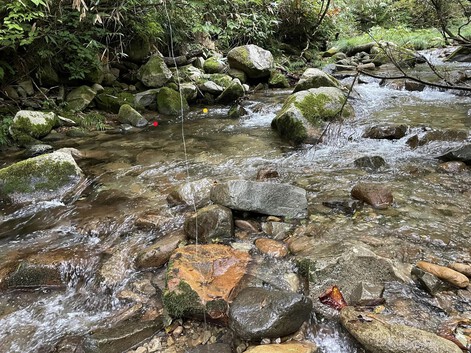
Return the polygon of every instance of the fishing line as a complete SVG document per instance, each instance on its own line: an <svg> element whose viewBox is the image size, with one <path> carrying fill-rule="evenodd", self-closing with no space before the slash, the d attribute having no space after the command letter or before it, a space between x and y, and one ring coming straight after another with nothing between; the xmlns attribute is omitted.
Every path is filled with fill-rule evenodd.
<svg viewBox="0 0 471 353"><path fill-rule="evenodd" d="M183 96L181 86L179 70L177 64L174 52L173 37L173 30L169 13L167 7L167 0L164 0L163 3L165 12L167 19L169 31L170 47L170 53L172 57L176 71L178 88L180 97L180 111L181 133L184 155L185 166L186 174L186 179L187 183L190 183L190 175L186 141L185 134L184 121ZM196 204L195 197L195 188L190 184L189 190L190 189L193 210L195 213L195 255L198 259L198 221ZM204 321L205 326L206 324L206 312L204 309L203 313ZM204 285L202 286L204 294L203 294L206 298L206 286ZM203 284L205 281L204 274L201 272L203 279ZM206 299L202 298L203 302Z"/></svg>

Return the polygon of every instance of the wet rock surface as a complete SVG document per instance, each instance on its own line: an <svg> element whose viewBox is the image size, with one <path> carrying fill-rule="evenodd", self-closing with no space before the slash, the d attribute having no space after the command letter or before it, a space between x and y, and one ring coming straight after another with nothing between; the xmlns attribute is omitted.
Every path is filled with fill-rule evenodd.
<svg viewBox="0 0 471 353"><path fill-rule="evenodd" d="M384 185L372 183L360 183L355 185L351 191L352 197L365 202L377 209L386 209L392 204L393 200L393 196L389 188Z"/></svg>
<svg viewBox="0 0 471 353"><path fill-rule="evenodd" d="M211 191L211 200L216 203L223 205L232 209L255 212L269 215L282 216L293 218L302 218L306 216L307 210L307 202L305 190L291 185L256 182L237 180L216 184Z"/></svg>
<svg viewBox="0 0 471 353"><path fill-rule="evenodd" d="M299 329L303 322L309 319L312 303L310 299L302 295L285 291L276 291L259 288L247 288L240 292L237 297L231 305L229 315L231 328L235 331L238 336L250 340L259 340L266 337L271 338L283 337L294 332Z"/></svg>
<svg viewBox="0 0 471 353"><path fill-rule="evenodd" d="M377 126L369 128L363 135L364 138L379 139L388 139L392 140L395 139L399 139L405 136L408 128L406 125L400 125L398 126Z"/></svg>
<svg viewBox="0 0 471 353"><path fill-rule="evenodd" d="M188 237L197 241L200 243L208 243L229 242L234 236L234 225L232 212L229 208L219 205L210 205L198 210L197 212L185 220L184 229L185 233Z"/></svg>

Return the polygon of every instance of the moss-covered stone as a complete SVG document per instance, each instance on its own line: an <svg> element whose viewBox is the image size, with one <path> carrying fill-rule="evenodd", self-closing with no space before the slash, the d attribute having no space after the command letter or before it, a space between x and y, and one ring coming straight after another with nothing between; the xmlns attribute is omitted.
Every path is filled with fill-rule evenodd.
<svg viewBox="0 0 471 353"><path fill-rule="evenodd" d="M96 95L96 91L88 86L85 85L78 87L73 90L68 94L66 99L67 105L67 109L73 112L78 112L83 110L88 107L88 105L92 102Z"/></svg>
<svg viewBox="0 0 471 353"><path fill-rule="evenodd" d="M175 318L185 317L202 316L204 315L205 309L204 305L202 305L201 300L196 292L184 281L180 281L178 285L177 290L170 291L166 291L163 296L163 303L169 314L171 316Z"/></svg>
<svg viewBox="0 0 471 353"><path fill-rule="evenodd" d="M236 78L240 80L241 83L246 83L247 81L247 75L243 71L236 69L232 68L228 70L228 75L232 77L232 78Z"/></svg>
<svg viewBox="0 0 471 353"><path fill-rule="evenodd" d="M319 69L313 68L309 68L304 72L299 81L295 87L293 93L305 90L312 88L327 87L340 87L340 83L335 78Z"/></svg>
<svg viewBox="0 0 471 353"><path fill-rule="evenodd" d="M238 99L244 96L245 95L245 91L243 86L239 80L238 79L234 79L230 85L217 97L216 101L219 103L226 104L235 102Z"/></svg>
<svg viewBox="0 0 471 353"><path fill-rule="evenodd" d="M39 156L22 161L0 170L0 199L5 199L14 203L55 199L62 199L68 192L72 191L75 187L82 179L83 175L81 171L70 154L59 150L53 153Z"/></svg>
<svg viewBox="0 0 471 353"><path fill-rule="evenodd" d="M216 84L225 88L226 88L232 84L233 79L231 76L224 74L212 74L210 75L209 76L209 80L216 83Z"/></svg>
<svg viewBox="0 0 471 353"><path fill-rule="evenodd" d="M172 77L172 72L168 68L165 63L162 56L158 54L151 56L148 62L141 67L138 72L138 78L145 86L153 88L158 88L164 86Z"/></svg>
<svg viewBox="0 0 471 353"><path fill-rule="evenodd" d="M215 57L211 57L206 60L205 61L203 65L203 69L206 73L210 74L219 73L223 72L225 68L225 64L222 62L220 58Z"/></svg>
<svg viewBox="0 0 471 353"><path fill-rule="evenodd" d="M332 87L321 87L295 93L287 98L282 108L275 118L272 122L272 127L277 130L282 137L291 141L297 144L305 142L313 143L318 141L321 136L326 123L337 118L346 118L352 115L353 110L349 104L345 103L346 97L340 89Z"/></svg>
<svg viewBox="0 0 471 353"><path fill-rule="evenodd" d="M159 113L167 115L179 115L183 109L183 111L187 111L189 108L188 104L185 98L180 96L179 92L178 92L167 87L163 87L157 95L157 106Z"/></svg>
<svg viewBox="0 0 471 353"><path fill-rule="evenodd" d="M270 71L274 65L273 55L268 51L261 48L255 45L246 45L244 46L236 47L229 51L227 56L230 67L233 68L238 69L246 73L249 78L264 78L270 76Z"/></svg>
<svg viewBox="0 0 471 353"><path fill-rule="evenodd" d="M148 123L146 119L138 112L134 109L128 104L123 104L120 108L118 115L118 120L122 123L127 124L131 124L132 126L139 127L145 127Z"/></svg>
<svg viewBox="0 0 471 353"><path fill-rule="evenodd" d="M58 122L56 114L52 112L48 113L22 110L16 113L10 128L10 133L13 139L16 141L26 142L30 138L37 139L46 136Z"/></svg>
<svg viewBox="0 0 471 353"><path fill-rule="evenodd" d="M277 71L272 71L270 75L269 82L269 86L276 88L288 88L290 85L288 80L286 76L281 73Z"/></svg>
<svg viewBox="0 0 471 353"><path fill-rule="evenodd" d="M124 104L128 104L134 107L135 103L135 99L133 94L128 92L120 92L110 88L105 88L105 92L98 94L95 98L95 102L98 108L104 111L117 114L120 108Z"/></svg>

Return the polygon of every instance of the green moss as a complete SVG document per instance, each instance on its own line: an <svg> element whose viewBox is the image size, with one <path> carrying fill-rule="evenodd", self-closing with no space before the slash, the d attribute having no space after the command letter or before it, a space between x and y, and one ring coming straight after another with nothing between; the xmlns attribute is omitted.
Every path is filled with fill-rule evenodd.
<svg viewBox="0 0 471 353"><path fill-rule="evenodd" d="M203 70L207 73L211 74L215 73L219 73L224 69L224 65L215 57L211 57L204 61Z"/></svg>
<svg viewBox="0 0 471 353"><path fill-rule="evenodd" d="M286 88L290 87L288 79L284 75L279 72L276 71L272 71L270 77L269 81L269 85L272 87L279 88Z"/></svg>
<svg viewBox="0 0 471 353"><path fill-rule="evenodd" d="M212 81L218 85L223 87L226 88L231 85L232 81L232 79L229 75L223 74L211 74L209 80Z"/></svg>
<svg viewBox="0 0 471 353"><path fill-rule="evenodd" d="M305 118L314 126L322 126L323 121L328 121L334 119L337 115L339 113L339 109L335 109L329 108L332 98L324 94L320 93L315 95L307 95L303 100L294 102L294 106L298 108L302 113ZM340 101L340 106L342 104Z"/></svg>
<svg viewBox="0 0 471 353"><path fill-rule="evenodd" d="M46 136L50 132L57 122L57 118L56 117L49 119L45 119L44 124L33 124L28 118L23 116L19 116L14 120L13 124L12 129L17 131L21 131L29 135L34 138L40 138Z"/></svg>
<svg viewBox="0 0 471 353"><path fill-rule="evenodd" d="M6 168L0 169L0 194L8 195L13 192L28 193L39 191L43 191L56 190L67 185L70 181L72 175L76 175L76 167L70 163L66 162L61 162L49 160L38 161L42 156L34 158L28 159L14 164Z"/></svg>
<svg viewBox="0 0 471 353"><path fill-rule="evenodd" d="M201 300L195 291L184 281L180 281L176 290L170 292L168 291L164 293L163 298L163 303L169 314L173 317L177 318L191 316L199 316L204 314L205 310L204 306L201 302Z"/></svg>
<svg viewBox="0 0 471 353"><path fill-rule="evenodd" d="M105 88L104 92L99 94L95 97L95 101L98 108L107 112L118 114L120 107L124 104L128 104L134 107L134 96L132 93L115 91L114 89Z"/></svg>
<svg viewBox="0 0 471 353"><path fill-rule="evenodd" d="M276 129L279 133L281 137L291 141L296 144L299 144L305 141L308 136L306 128L303 122L296 117L291 111L286 110L281 112L277 116L272 122L272 128Z"/></svg>
<svg viewBox="0 0 471 353"><path fill-rule="evenodd" d="M315 270L315 263L309 259L305 258L301 259L298 259L296 263L298 269L298 273L303 277L307 279L308 279L309 282L314 282L316 281Z"/></svg>
<svg viewBox="0 0 471 353"><path fill-rule="evenodd" d="M182 109L185 111L189 109L188 103L184 97L180 97L180 93L167 87L163 87L157 95L157 104L159 113L169 115L179 115ZM183 105L181 104L183 101Z"/></svg>

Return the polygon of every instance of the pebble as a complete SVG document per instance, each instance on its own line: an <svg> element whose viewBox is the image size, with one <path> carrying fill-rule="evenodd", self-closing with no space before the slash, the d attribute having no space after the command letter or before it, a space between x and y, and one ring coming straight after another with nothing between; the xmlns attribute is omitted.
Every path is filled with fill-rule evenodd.
<svg viewBox="0 0 471 353"><path fill-rule="evenodd" d="M176 327L172 333L174 337L180 336L183 332L183 327L181 326L177 326L179 327Z"/></svg>

